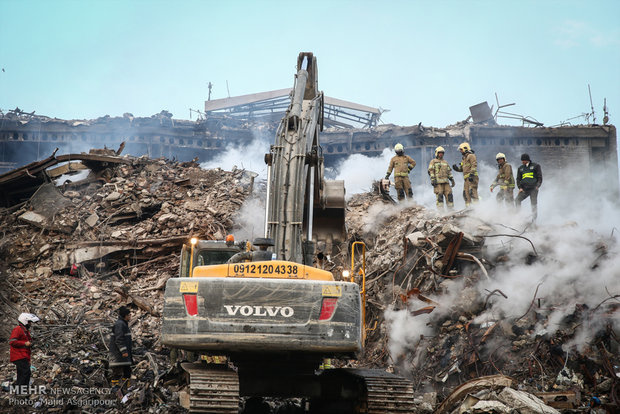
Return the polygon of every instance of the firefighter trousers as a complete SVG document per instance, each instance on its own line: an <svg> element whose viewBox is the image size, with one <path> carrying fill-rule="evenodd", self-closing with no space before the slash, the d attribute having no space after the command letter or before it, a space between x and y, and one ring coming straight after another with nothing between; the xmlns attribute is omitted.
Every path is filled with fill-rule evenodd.
<svg viewBox="0 0 620 414"><path fill-rule="evenodd" d="M496 196L496 199L499 204L502 204L504 201L507 206L514 206L515 200L514 202L513 188L509 188L505 189L500 189Z"/></svg>
<svg viewBox="0 0 620 414"><path fill-rule="evenodd" d="M412 190L409 178L406 176L396 176L394 179L395 184L395 188L397 192L398 200L402 200L406 197L410 199L413 198Z"/></svg>
<svg viewBox="0 0 620 414"><path fill-rule="evenodd" d="M479 176L471 176L466 178L464 182L464 186L463 195L465 202L466 206L469 206L472 202L477 203L479 199L478 194L478 190ZM468 180L472 177L472 181Z"/></svg>
<svg viewBox="0 0 620 414"><path fill-rule="evenodd" d="M434 186L434 192L436 196L436 205L441 211L444 207L444 198L447 205L449 209L453 208L454 206L452 189L449 183L439 183Z"/></svg>

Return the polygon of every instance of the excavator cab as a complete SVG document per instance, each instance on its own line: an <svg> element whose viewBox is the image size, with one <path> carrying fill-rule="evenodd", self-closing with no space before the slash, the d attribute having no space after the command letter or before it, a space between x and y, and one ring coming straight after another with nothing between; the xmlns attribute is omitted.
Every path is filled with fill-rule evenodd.
<svg viewBox="0 0 620 414"><path fill-rule="evenodd" d="M191 239L189 243L184 244L181 251L179 277L191 277L193 270L196 266L201 266L216 265L225 263L236 254L242 251L242 248L237 244L228 243L224 241L204 240Z"/></svg>

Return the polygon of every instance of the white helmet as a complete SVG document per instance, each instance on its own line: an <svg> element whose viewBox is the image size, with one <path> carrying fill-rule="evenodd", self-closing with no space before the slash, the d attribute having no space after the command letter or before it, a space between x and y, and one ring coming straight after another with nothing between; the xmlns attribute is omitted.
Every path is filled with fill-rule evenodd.
<svg viewBox="0 0 620 414"><path fill-rule="evenodd" d="M401 143L397 143L394 148L395 152L400 152L404 151L404 148L402 144Z"/></svg>
<svg viewBox="0 0 620 414"><path fill-rule="evenodd" d="M30 322L37 322L40 320L36 315L28 313L21 313L18 318L18 321L24 325L26 325Z"/></svg>
<svg viewBox="0 0 620 414"><path fill-rule="evenodd" d="M500 158L506 159L506 157L504 153L498 153L496 156L496 160L502 159Z"/></svg>

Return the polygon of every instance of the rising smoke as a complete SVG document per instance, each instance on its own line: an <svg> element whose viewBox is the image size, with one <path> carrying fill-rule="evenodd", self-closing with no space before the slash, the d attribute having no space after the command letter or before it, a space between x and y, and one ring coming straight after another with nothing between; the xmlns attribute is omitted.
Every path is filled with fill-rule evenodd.
<svg viewBox="0 0 620 414"><path fill-rule="evenodd" d="M269 152L270 144L265 136L257 136L247 145L232 146L209 161L200 164L201 168L209 169L220 168L225 170L244 169L257 174L254 180L254 188L252 196L245 200L235 219L234 235L239 240L253 240L258 237L264 237L265 192L267 175L267 167L264 161L264 155Z"/></svg>
<svg viewBox="0 0 620 414"><path fill-rule="evenodd" d="M495 176L495 169L482 164L480 169L481 181L479 188L483 200L471 210L468 218L462 224L463 231L473 234L482 234L481 228L493 229L490 234L502 233L523 236L532 241L534 248L524 239L507 237L487 238L485 242L487 256L492 258L507 253L510 261L489 271L490 279L482 278L474 287L483 299L496 288L509 297L493 296L484 312L475 319L474 323L492 323L498 321L513 321L527 313L535 295L546 318L535 326L532 335L549 337L562 327L566 317L574 312L577 307L588 309L593 314L579 328L573 340L564 344L564 351L570 353L589 344L605 323L611 322L616 331L620 330L620 316L617 311L611 315L603 315L606 306L597 306L614 295L620 294L620 247L617 240L620 229L620 206L604 194L592 198L591 181L577 181L573 175L568 182L565 173L543 170L544 181L540 190L538 219L535 226L531 223L530 199L525 200L520 211L498 205L489 191L489 184ZM413 351L415 355L414 361L422 357L423 349L418 349L421 335L433 335L438 332L438 323L446 314L455 312L454 294L463 295L462 285L453 285L445 295L430 296L441 305L430 314L413 317L407 310L388 310L385 315L390 329L390 352L394 359L406 352ZM534 254L538 254L533 264L526 264L526 259ZM591 178L605 181L604 176ZM518 166L512 163L515 173Z"/></svg>
<svg viewBox="0 0 620 414"><path fill-rule="evenodd" d="M563 174L543 169L544 181L539 194L539 212L536 226L531 225L530 199L525 200L520 211L496 204L495 193L491 193L488 188L498 172L495 165L479 160L479 192L481 200L469 213L469 218L462 223L463 231L479 235L481 226L494 229L493 233L519 234L532 240L539 260L529 266L524 260L534 252L530 244L522 239L508 237L486 238L486 255L493 257L508 251L511 261L489 272L491 279L483 279L474 287L483 297L494 289L501 289L509 298L493 297L483 314L479 315L475 322L480 323L516 319L527 311L537 288L537 296L549 311L547 325L535 327L539 335L551 335L559 328L564 317L573 312L576 305L586 304L591 310L612 294L620 294L620 249L615 240L620 230L620 206L602 195L596 198L591 197L590 183L572 180L568 184ZM394 357L416 347L421 335L433 335L436 331L435 322L454 310L454 305L464 292L462 285L456 284L445 294L431 298L441 305L431 314L413 317L405 310L388 310L385 315L390 328L390 351ZM358 154L353 154L328 172L334 179L344 179L348 198L355 193L370 191L373 181L383 178L393 152L387 148L379 157L368 157ZM270 144L262 140L256 140L244 148L232 148L215 159L201 166L208 168L212 167L254 169L264 181L266 174L263 157ZM390 207L380 204L369 207L366 225L375 227L398 215L399 211L415 203L435 212L435 199L431 185L414 185L414 202L403 202ZM244 237L250 238L262 235L264 219L264 203L258 195L245 203L240 213L239 230ZM589 341L600 327L596 321L582 327L568 348L580 348ZM456 186L454 190L456 210L464 208L462 195L463 175L455 172ZM412 174L423 174L426 180L426 166L418 164ZM613 321L615 328L620 329L619 315ZM511 162L515 174L519 163ZM592 321L604 320L593 315ZM397 198L393 188L392 197ZM602 181L606 177L595 177Z"/></svg>

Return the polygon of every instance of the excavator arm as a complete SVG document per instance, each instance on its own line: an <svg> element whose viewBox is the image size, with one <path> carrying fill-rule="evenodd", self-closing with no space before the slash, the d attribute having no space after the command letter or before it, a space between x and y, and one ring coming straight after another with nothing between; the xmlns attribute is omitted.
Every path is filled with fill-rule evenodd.
<svg viewBox="0 0 620 414"><path fill-rule="evenodd" d="M318 75L316 58L310 53L300 53L297 64L297 73L289 107L279 126L276 136L276 141L265 158L268 168L268 192L267 196L265 236L274 239L274 251L279 259L312 265L316 251L326 254L331 254L335 244L344 240L345 233L344 220L344 181L327 181L324 177L324 165L319 136L323 123L323 93L318 90Z"/></svg>

